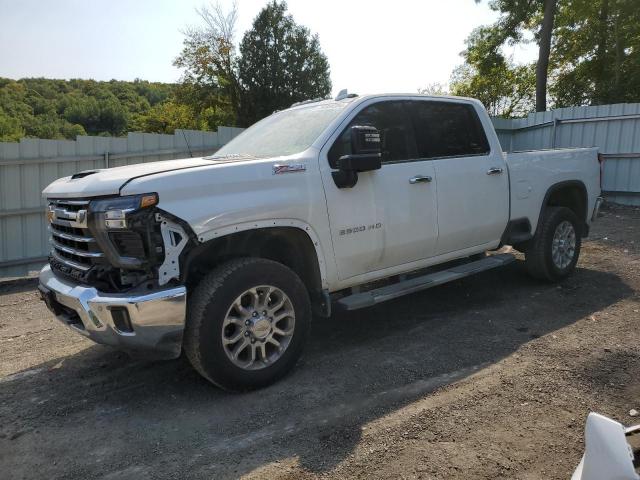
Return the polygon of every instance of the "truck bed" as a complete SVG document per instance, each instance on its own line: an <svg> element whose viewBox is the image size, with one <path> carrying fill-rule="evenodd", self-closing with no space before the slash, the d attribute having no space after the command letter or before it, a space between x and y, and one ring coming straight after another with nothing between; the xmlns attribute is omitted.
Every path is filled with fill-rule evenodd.
<svg viewBox="0 0 640 480"><path fill-rule="evenodd" d="M577 148L569 149L538 150L509 153L504 153L510 176L510 220L529 219L531 226L531 231L535 232L540 213L540 209L544 202L545 197L553 186L571 183L584 185L587 195L587 212L593 211L596 200L600 193L600 167L597 148ZM591 220L589 214L586 221L589 225Z"/></svg>

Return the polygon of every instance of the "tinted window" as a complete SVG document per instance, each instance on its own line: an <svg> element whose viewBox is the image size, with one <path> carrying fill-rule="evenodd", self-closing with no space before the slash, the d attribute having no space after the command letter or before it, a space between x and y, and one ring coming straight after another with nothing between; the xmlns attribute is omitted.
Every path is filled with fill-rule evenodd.
<svg viewBox="0 0 640 480"><path fill-rule="evenodd" d="M350 132L350 127L355 125L366 126L372 126L378 129L381 135L382 162L402 161L417 158L413 127L409 113L410 106L408 102L400 101L379 102L367 107L357 114L331 148L329 152L329 162L332 167L336 169L338 157L351 153Z"/></svg>
<svg viewBox="0 0 640 480"><path fill-rule="evenodd" d="M415 126L415 133L418 152L421 158L428 158L452 156L460 156L484 154L489 153L489 145L480 121L475 110L472 105L456 103L428 101L417 101L412 103L413 118Z"/></svg>

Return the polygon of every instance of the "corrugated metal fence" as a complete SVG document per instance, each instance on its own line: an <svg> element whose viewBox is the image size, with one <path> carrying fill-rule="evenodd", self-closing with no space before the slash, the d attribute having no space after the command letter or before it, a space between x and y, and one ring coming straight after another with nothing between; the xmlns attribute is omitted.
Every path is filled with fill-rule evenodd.
<svg viewBox="0 0 640 480"><path fill-rule="evenodd" d="M573 107L531 114L527 118L510 120L497 118L493 120L504 151L517 151L539 149L598 146L605 159L603 169L603 190L606 198L611 201L631 205L640 205L640 103L632 104L617 104L587 107Z"/></svg>
<svg viewBox="0 0 640 480"><path fill-rule="evenodd" d="M54 180L83 170L189 157L189 149L194 157L212 153L243 130L230 127L219 127L217 132L178 130L172 135L141 133L130 133L126 138L79 136L76 141L61 140L23 139L18 143L0 143L0 277L19 276L40 268L50 250L44 215L45 206L40 192Z"/></svg>

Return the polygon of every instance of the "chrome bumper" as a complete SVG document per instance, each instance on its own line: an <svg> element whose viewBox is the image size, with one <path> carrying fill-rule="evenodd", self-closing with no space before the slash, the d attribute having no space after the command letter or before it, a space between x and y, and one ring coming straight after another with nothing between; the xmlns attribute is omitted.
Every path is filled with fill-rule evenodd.
<svg viewBox="0 0 640 480"><path fill-rule="evenodd" d="M100 292L94 288L74 284L56 277L48 265L41 269L39 290L44 301L59 320L77 332L100 344L111 345L130 352L141 353L153 358L175 358L180 355L186 316L186 287L180 287L151 291L141 291L129 294L113 294Z"/></svg>

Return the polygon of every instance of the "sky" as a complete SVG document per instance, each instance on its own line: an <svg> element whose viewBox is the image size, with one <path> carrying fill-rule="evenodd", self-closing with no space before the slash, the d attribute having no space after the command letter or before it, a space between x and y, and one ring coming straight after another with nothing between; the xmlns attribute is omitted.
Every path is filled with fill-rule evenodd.
<svg viewBox="0 0 640 480"><path fill-rule="evenodd" d="M152 81L177 82L182 72L171 65L182 46L184 27L201 23L195 9L209 3L205 0L0 0L0 77L19 78L30 77L134 80L138 78ZM447 84L453 69L463 61L459 55L464 48L464 40L476 26L494 22L498 15L489 9L485 0L480 5L471 0L321 0L288 0L288 9L297 21L319 35L321 46L329 60L334 94L344 88L356 93L411 92L434 83ZM238 42L267 0L237 0L239 15L236 37ZM507 52L518 62L533 61L537 54L532 45L523 47L511 47ZM230 5L232 0L220 0L223 6Z"/></svg>

